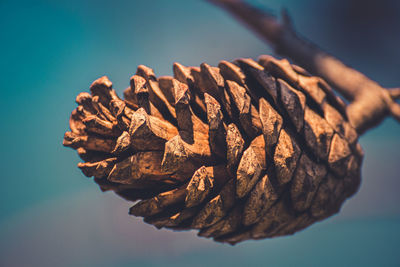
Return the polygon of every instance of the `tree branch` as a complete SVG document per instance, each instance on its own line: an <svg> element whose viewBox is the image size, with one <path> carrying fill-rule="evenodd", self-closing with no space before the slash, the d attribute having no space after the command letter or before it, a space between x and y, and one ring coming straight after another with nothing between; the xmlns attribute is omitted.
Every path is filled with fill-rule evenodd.
<svg viewBox="0 0 400 267"><path fill-rule="evenodd" d="M389 88L389 93L393 100L397 100L400 99L400 88L391 88L390 90Z"/></svg>
<svg viewBox="0 0 400 267"><path fill-rule="evenodd" d="M350 102L347 109L347 113L350 121L360 134L377 125L389 114L400 122L400 105L393 100L398 98L399 92L395 90L389 91L381 86L358 71L347 66L339 60L323 51L315 45L305 40L294 31L289 17L285 11L282 15L283 19L282 24L273 16L255 8L240 0L208 0L224 9L241 21L275 49L276 53L290 58L310 72L323 78Z"/></svg>

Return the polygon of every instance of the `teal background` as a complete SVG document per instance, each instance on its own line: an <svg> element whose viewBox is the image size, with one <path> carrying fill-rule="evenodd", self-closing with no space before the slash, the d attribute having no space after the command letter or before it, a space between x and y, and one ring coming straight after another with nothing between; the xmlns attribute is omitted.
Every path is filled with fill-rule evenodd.
<svg viewBox="0 0 400 267"><path fill-rule="evenodd" d="M128 214L129 203L110 193L101 193L93 182L82 174L75 165L80 161L75 151L62 146L63 133L68 130L69 113L76 107L74 100L79 91L87 91L92 81L103 75L108 75L119 95L129 84L129 79L140 63L152 67L158 75L172 75L172 62L179 62L185 65L200 65L203 61L215 66L221 59L230 60L239 57L257 58L261 54L272 53L271 49L227 14L204 1L196 0L169 1L165 0L131 1L18 1L0 0L0 84L1 144L0 229L0 266L265 266L400 266L400 194L400 125L390 118L360 139L366 154L363 169L363 181L359 192L345 204L340 213L293 236L259 241L249 241L233 246L218 244L196 236L196 232L175 232L157 229ZM399 87L400 67L400 8L397 1L385 0L332 0L320 1L260 0L250 2L259 7L277 13L283 6L288 9L298 30L305 36L386 87Z"/></svg>

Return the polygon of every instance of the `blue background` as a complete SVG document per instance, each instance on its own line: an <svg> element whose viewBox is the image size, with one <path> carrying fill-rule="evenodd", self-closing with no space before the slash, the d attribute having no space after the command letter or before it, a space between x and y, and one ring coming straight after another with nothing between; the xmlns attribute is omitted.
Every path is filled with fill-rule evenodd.
<svg viewBox="0 0 400 267"><path fill-rule="evenodd" d="M195 232L175 232L157 229L128 214L129 203L110 193L101 193L91 179L85 178L76 166L79 161L76 152L62 146L63 133L68 130L69 113L77 106L73 101L79 92L86 91L93 80L103 75L108 75L119 95L129 84L129 79L140 63L152 67L158 75L171 75L173 61L187 65L200 65L203 61L215 66L221 59L230 60L239 57L257 58L260 54L272 53L271 49L224 12L204 1L169 1L165 0L131 1L16 1L0 0L0 87L1 141L0 232L0 266L189 266L247 265L255 266L400 266L400 194L400 125L391 119L364 135L360 140L366 153L363 169L363 181L360 191L343 206L341 213L293 236L259 241L248 241L232 247L197 237ZM320 1L260 0L251 2L258 7L278 13L282 7L287 8L292 16L297 29L305 36L386 87L400 86L400 5L394 0L332 0Z"/></svg>

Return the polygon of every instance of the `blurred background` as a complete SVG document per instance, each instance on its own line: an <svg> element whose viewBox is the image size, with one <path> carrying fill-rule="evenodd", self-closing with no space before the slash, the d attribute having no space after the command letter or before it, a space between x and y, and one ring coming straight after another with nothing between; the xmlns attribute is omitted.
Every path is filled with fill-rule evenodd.
<svg viewBox="0 0 400 267"><path fill-rule="evenodd" d="M366 153L363 169L363 180L359 192L345 204L339 214L290 237L244 242L232 247L197 237L195 232L175 232L157 229L127 214L131 204L110 193L102 193L92 181L84 176L75 165L80 161L76 152L62 146L63 134L67 131L70 112L76 107L74 100L79 91L88 91L92 81L107 74L120 96L129 83L129 77L135 73L137 65L142 64L152 67L157 75L172 75L172 62L199 66L203 61L215 66L221 59L230 60L239 57L257 58L261 54L272 53L271 49L223 11L202 0L93 1L52 1L40 0L34 1L0 0L0 87L1 141L0 232L0 266L271 266L400 266L400 160L400 125L389 118L377 128L370 131L360 139ZM400 2L396 0L255 0L250 2L260 8L279 14L281 8L288 8L298 32L386 87L400 86Z"/></svg>

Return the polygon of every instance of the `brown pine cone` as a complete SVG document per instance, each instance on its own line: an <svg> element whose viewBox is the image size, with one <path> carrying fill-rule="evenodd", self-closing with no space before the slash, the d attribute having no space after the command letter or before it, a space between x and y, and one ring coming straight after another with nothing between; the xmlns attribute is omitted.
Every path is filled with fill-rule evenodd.
<svg viewBox="0 0 400 267"><path fill-rule="evenodd" d="M345 105L321 78L311 76L302 68L291 64L286 60L277 60L270 56L261 56L258 63L250 59L239 59L233 62L221 61L217 68L204 64L199 67L185 67L177 63L173 65L174 77L156 77L152 69L140 65L135 75L131 77L130 86L124 92L125 100L120 99L112 88L112 84L106 76L97 80L90 86L91 94L81 92L76 100L79 106L72 112L70 120L71 131L65 134L64 145L76 149L84 162L77 165L87 177L93 176L102 190L110 190L130 201L140 200L130 210L130 214L144 217L144 221L160 228L183 229L199 229L199 236L211 237L220 242L236 243L248 239L257 239L291 234L338 212L343 202L357 191L360 183L360 171L363 153L357 141L358 135L346 118Z"/></svg>

